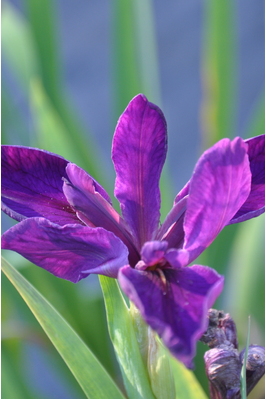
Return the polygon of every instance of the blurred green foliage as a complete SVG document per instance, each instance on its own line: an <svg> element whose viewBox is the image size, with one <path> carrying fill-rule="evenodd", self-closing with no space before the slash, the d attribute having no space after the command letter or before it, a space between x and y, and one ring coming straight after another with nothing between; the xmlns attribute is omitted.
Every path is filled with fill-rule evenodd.
<svg viewBox="0 0 266 400"><path fill-rule="evenodd" d="M34 124L34 135L30 136L20 110L4 81L2 87L2 139L4 143L13 144L19 143L42 148L59 154L83 167L112 193L112 184L104 180L105 172L96 167L96 162L102 155L90 135L85 132L64 91L60 77L61 68L58 48L56 2L51 0L25 0L26 19L7 1L3 2L2 19L2 54L19 89L28 100ZM264 328L264 219L261 215L258 219L227 227L198 261L204 265L209 265L225 276L225 289L216 306L231 314L237 324L241 348L245 345L247 318L251 314L251 341L263 345ZM233 137L236 123L237 103L236 16L235 1L205 0L204 5L204 25L202 67L204 94L202 101L202 143L200 151L211 145L225 135ZM114 79L112 111L118 117L130 99L138 92L143 92L160 106L161 101L156 36L152 0L136 0L132 1L114 0L112 4L112 62ZM68 398L84 398L84 394L23 301L8 280L2 277L2 398L49 398L49 392L27 375L30 360L24 350L34 345L43 350L56 370L51 377L62 390L62 396ZM97 280L90 278L77 285L58 279L16 255L4 251L4 254L69 323L94 353L116 382L122 387L121 376L108 335L104 304ZM256 101L253 115L246 129L246 138L264 133L264 95ZM166 166L162 181L162 216L166 215L173 199ZM195 374L207 393L208 389L202 356L207 349L199 342ZM36 364L36 372L41 382L45 366ZM263 396L263 388L259 388L256 396Z"/></svg>

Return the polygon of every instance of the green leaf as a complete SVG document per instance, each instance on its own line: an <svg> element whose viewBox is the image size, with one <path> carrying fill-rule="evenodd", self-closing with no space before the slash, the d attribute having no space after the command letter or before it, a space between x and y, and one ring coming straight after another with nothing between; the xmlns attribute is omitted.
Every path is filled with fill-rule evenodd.
<svg viewBox="0 0 266 400"><path fill-rule="evenodd" d="M156 333L150 328L148 330L148 334L147 365L151 382L151 386L156 398L165 399L171 399L176 398L175 381L170 359L169 354L166 349L162 344Z"/></svg>
<svg viewBox="0 0 266 400"><path fill-rule="evenodd" d="M4 60L7 61L11 68L11 71L14 72L24 89L28 90L31 78L39 74L39 66L33 37L27 21L22 16L12 5L7 2L3 3L2 18L2 25L1 29L2 35L2 55Z"/></svg>
<svg viewBox="0 0 266 400"><path fill-rule="evenodd" d="M141 90L154 104L161 105L160 83L159 74L159 67L157 51L156 35L153 8L154 3L150 0L134 0L132 3L132 15L134 31L136 56L135 57L138 62L139 77L141 85Z"/></svg>
<svg viewBox="0 0 266 400"><path fill-rule="evenodd" d="M80 338L60 315L32 285L13 267L4 259L2 259L2 269L5 274L18 291L31 310L50 339L60 354L79 383L84 392L88 398L104 398L108 399L113 398L124 398L121 392L99 362Z"/></svg>
<svg viewBox="0 0 266 400"><path fill-rule="evenodd" d="M102 158L97 156L100 152L89 136L83 142L81 133L77 128L74 135L68 124L68 117L66 120L59 108L56 107L47 94L41 80L37 78L32 78L30 88L30 96L32 111L32 117L35 125L34 129L36 136L35 142L33 145L60 155L84 168L98 180L103 182L104 170L97 167L97 161ZM80 150L82 146L82 153Z"/></svg>
<svg viewBox="0 0 266 400"><path fill-rule="evenodd" d="M75 137L69 134L68 129L65 123L61 118L53 104L47 95L40 79L35 78L31 80L30 93L32 113L34 124L34 129L36 136L34 146L47 150L54 153L58 153L60 150L60 155L72 162L79 164L80 160L80 155L75 145Z"/></svg>
<svg viewBox="0 0 266 400"><path fill-rule="evenodd" d="M170 399L174 398L179 399L206 399L207 397L193 372L187 369L186 367L170 354L169 350L164 346L158 337L150 328L149 333L148 364L148 367L151 380L151 385L156 398Z"/></svg>
<svg viewBox="0 0 266 400"><path fill-rule="evenodd" d="M246 367L248 351L249 347L250 337L250 315L248 318L248 329L247 340L246 344L245 353L243 361L243 363L241 371L241 397L242 399L246 399L247 395L246 380Z"/></svg>
<svg viewBox="0 0 266 400"><path fill-rule="evenodd" d="M116 355L120 365L126 389L129 397L132 398L146 398L150 399L154 398L150 385L147 369L145 367L139 347L132 318L116 280L103 276L99 277L103 292L107 315L109 333L115 349Z"/></svg>
<svg viewBox="0 0 266 400"><path fill-rule="evenodd" d="M204 44L202 72L203 72L203 92L204 94L202 108L203 134L204 148L209 147L223 137L234 137L235 124L236 84L236 40L235 3L229 1L209 0L205 0L204 5Z"/></svg>
<svg viewBox="0 0 266 400"><path fill-rule="evenodd" d="M132 98L139 93L143 93L154 103L161 105L161 101L159 77L159 71L153 10L153 2L149 0L137 0L131 1L117 0L113 2L113 57L113 73L115 85L113 98L115 99L115 116L121 113Z"/></svg>
<svg viewBox="0 0 266 400"><path fill-rule="evenodd" d="M115 116L121 113L132 97L141 92L141 83L136 54L135 34L133 20L133 6L132 1L116 0L113 3L113 43L114 43L112 51L113 57L112 64L113 62L113 72L115 85L114 88L114 97L116 100Z"/></svg>
<svg viewBox="0 0 266 400"><path fill-rule="evenodd" d="M97 180L102 180L95 161L101 158L101 150L87 133L85 134L82 124L73 110L73 106L68 102L68 98L62 87L58 56L58 50L54 17L52 12L54 3L49 0L27 1L30 18L28 22L16 9L6 2L3 6L2 21L2 50L3 58L17 81L26 94L31 93L34 107L33 111L37 113L37 119L43 116L48 120L47 115L52 110L53 118L60 127L64 126L65 142L69 143L68 147L73 149L73 155L79 154L79 165L89 171ZM46 129L46 135L51 137L45 139L51 143L57 136L54 131L50 132ZM37 89L36 82L40 82ZM44 109L48 103L48 108ZM43 126L44 122L39 122Z"/></svg>
<svg viewBox="0 0 266 400"><path fill-rule="evenodd" d="M263 89L263 93L259 98L256 103L255 108L251 116L250 121L246 130L245 138L246 137L247 138L256 136L261 135L265 133L265 100L264 91Z"/></svg>
<svg viewBox="0 0 266 400"><path fill-rule="evenodd" d="M60 71L57 40L58 40L56 33L56 2L49 0L40 0L36 2L35 0L26 0L26 4L28 11L28 16L29 26L33 35L36 46L36 50L41 68L40 70L42 81L46 91L52 102L56 103L57 100L60 95L60 88L61 84L60 79Z"/></svg>
<svg viewBox="0 0 266 400"><path fill-rule="evenodd" d="M263 215L243 223L234 241L228 264L228 270L226 275L225 288L223 295L223 301L222 308L229 312L233 317L237 327L240 345L245 344L246 339L242 336L246 329L246 324L247 316L251 315L253 322L251 328L251 339L254 332L257 341L259 340L263 341L264 337L263 331L264 329L264 295L265 287L264 283L265 263L264 259L265 241L264 235L265 229L264 223L265 219ZM259 339L258 334L262 337Z"/></svg>
<svg viewBox="0 0 266 400"><path fill-rule="evenodd" d="M179 399L206 399L208 398L203 389L199 383L193 372L189 370L182 364L169 354L171 360L172 366L172 372L175 378L175 382L176 398Z"/></svg>

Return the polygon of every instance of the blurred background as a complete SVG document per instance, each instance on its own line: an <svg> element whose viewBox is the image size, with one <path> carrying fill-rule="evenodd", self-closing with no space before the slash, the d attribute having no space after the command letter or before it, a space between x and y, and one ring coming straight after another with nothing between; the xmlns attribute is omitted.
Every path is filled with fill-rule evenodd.
<svg viewBox="0 0 266 400"><path fill-rule="evenodd" d="M117 120L133 96L141 92L163 109L168 125L169 150L162 181L162 220L170 209L175 196L191 176L195 163L202 152L221 138L239 136L246 138L264 133L264 0L171 0L167 2L156 0L78 0L2 0L2 142L42 148L61 155L84 168L112 194L115 176L110 156L112 137ZM85 398L73 377L14 288L3 275L2 280L2 398ZM248 315L251 315L251 342L264 345L264 216L243 223L226 227L209 249L200 256L198 262L213 268L225 276L225 290L215 306L231 314L237 324L240 348L244 347L247 333ZM119 369L108 337L103 300L97 277L92 276L76 285L56 278L14 253L3 251L4 255L58 310L88 345L117 382L121 383ZM207 348L199 343L195 373L207 392L207 386L202 357ZM264 398L264 387L262 382L249 397ZM3 214L2 229L7 230L14 222Z"/></svg>

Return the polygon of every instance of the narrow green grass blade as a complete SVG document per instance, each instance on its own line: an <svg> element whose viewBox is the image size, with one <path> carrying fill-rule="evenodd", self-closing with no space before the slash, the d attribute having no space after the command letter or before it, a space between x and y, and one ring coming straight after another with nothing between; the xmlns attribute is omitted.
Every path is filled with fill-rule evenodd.
<svg viewBox="0 0 266 400"><path fill-rule="evenodd" d="M250 339L250 315L248 318L248 329L247 340L244 358L243 361L243 365L241 371L241 397L242 399L246 399L247 398L246 381L246 366L248 351Z"/></svg>
<svg viewBox="0 0 266 400"><path fill-rule="evenodd" d="M128 103L134 96L142 91L141 82L136 54L136 48L134 27L133 20L133 6L132 1L114 0L112 4L113 8L113 47L112 52L113 58L112 62L113 66L114 86L114 98L116 102L114 111L116 116L120 114Z"/></svg>
<svg viewBox="0 0 266 400"><path fill-rule="evenodd" d="M13 267L9 264L6 260L2 259L2 270L21 295L58 351L79 383L84 392L88 398L104 398L108 399L113 398L123 398L123 395L99 362L80 338L60 315L32 285Z"/></svg>
<svg viewBox="0 0 266 400"><path fill-rule="evenodd" d="M161 106L160 82L159 75L159 65L158 60L156 39L153 6L153 2L150 0L135 0L132 2L133 14L133 21L136 55L137 60L141 86L141 91L154 103Z"/></svg>
<svg viewBox="0 0 266 400"><path fill-rule="evenodd" d="M16 76L19 82L24 89L28 90L31 78L39 74L40 73L38 59L31 30L30 29L26 20L22 16L12 5L6 2L3 5L1 22L2 22L1 30L2 56L5 61L10 65L11 70Z"/></svg>
<svg viewBox="0 0 266 400"><path fill-rule="evenodd" d="M153 3L149 0L133 0L127 1L121 0L117 0L112 3L113 7L113 58L112 62L113 66L114 86L115 110L115 115L120 114L131 99L140 92L144 94L154 103L161 105L161 101L159 77L159 70L153 12Z"/></svg>
<svg viewBox="0 0 266 400"><path fill-rule="evenodd" d="M56 27L56 2L49 0L26 0L26 4L28 12L29 25L36 44L36 50L40 66L41 77L46 91L52 102L56 103L59 96L59 91L61 84L60 76L59 55L57 42Z"/></svg>
<svg viewBox="0 0 266 400"><path fill-rule="evenodd" d="M45 95L50 107L57 115L57 119L63 121L66 137L65 141L70 143L69 147L72 147L74 153L79 155L79 165L86 169L95 179L99 180L99 169L96 165L95 160L99 159L100 150L89 135L85 134L82 125L73 111L73 107L68 104L67 97L62 88L60 69L57 45L56 30L54 27L54 21L53 10L54 2L40 0L27 2L29 13L31 17L29 21L22 16L18 11L7 2L3 5L2 22L2 52L3 58L10 68L10 71L14 74L15 80L25 92L25 96L32 92L32 88L38 79L41 83L42 90ZM54 139L56 134L53 132L49 134ZM60 151L57 149L56 154Z"/></svg>
<svg viewBox="0 0 266 400"><path fill-rule="evenodd" d="M99 276L100 281L104 296L107 315L109 333L115 349L116 355L120 365L125 385L129 398L145 398L152 399L154 396L150 387L147 369L145 368L139 348L132 319L125 301L116 281L117 280L103 276Z"/></svg>
<svg viewBox="0 0 266 400"><path fill-rule="evenodd" d="M41 80L37 78L32 78L30 88L30 97L35 136L33 146L47 150L60 155L82 167L88 171L94 178L101 182L104 182L104 170L96 167L101 163L93 162L102 158L96 156L100 150L93 146L89 145L87 141L84 141L82 147L84 152L80 153L80 146L77 145L77 138L82 136L78 136L78 130L76 136L69 131L69 126L47 94ZM86 159L83 155L85 150L86 154Z"/></svg>
<svg viewBox="0 0 266 400"><path fill-rule="evenodd" d="M205 30L204 34L203 63L202 67L203 73L203 91L204 95L202 107L202 115L204 148L210 147L215 142L224 137L233 137L235 134L234 130L235 125L236 83L236 49L235 6L235 2L215 0L205 0L204 5L204 24Z"/></svg>
<svg viewBox="0 0 266 400"><path fill-rule="evenodd" d="M57 111L47 94L41 80L37 78L32 78L30 88L30 95L32 114L34 123L35 139L33 145L40 148L50 151L54 153L58 153L67 159L78 164L80 163L80 155L78 150L75 145L75 137L69 135L68 128Z"/></svg>
<svg viewBox="0 0 266 400"><path fill-rule="evenodd" d="M20 108L14 99L12 95L6 86L2 79L1 100L1 140L3 144L15 144L24 143L26 146L29 142L30 138L28 125L26 119L24 118ZM8 134L12 131L12 137ZM16 116L14 119L14 115Z"/></svg>
<svg viewBox="0 0 266 400"><path fill-rule="evenodd" d="M264 255L265 247L265 240L264 235L265 229L264 222L265 220L263 215L241 224L241 228L235 238L229 260L224 293L222 307L233 316L238 330L239 342L244 344L245 340L242 333L246 331L246 323L247 315L251 315L252 317L257 339L258 340L258 334L261 335L261 341L264 337L264 330L265 314L264 301L265 287L264 283L265 265Z"/></svg>
<svg viewBox="0 0 266 400"><path fill-rule="evenodd" d="M259 98L256 105L255 110L254 110L247 128L245 136L247 138L265 134L265 99L264 90L263 93Z"/></svg>

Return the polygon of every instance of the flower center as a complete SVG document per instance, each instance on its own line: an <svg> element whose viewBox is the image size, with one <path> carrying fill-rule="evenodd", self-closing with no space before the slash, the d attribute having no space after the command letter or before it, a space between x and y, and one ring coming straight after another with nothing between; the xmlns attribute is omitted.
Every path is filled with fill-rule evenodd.
<svg viewBox="0 0 266 400"><path fill-rule="evenodd" d="M146 270L147 271L155 272L158 277L160 281L161 288L163 292L163 296L167 294L168 287L168 283L164 272L164 268L163 268L166 264L165 260L161 261L163 262L160 262L148 267Z"/></svg>

